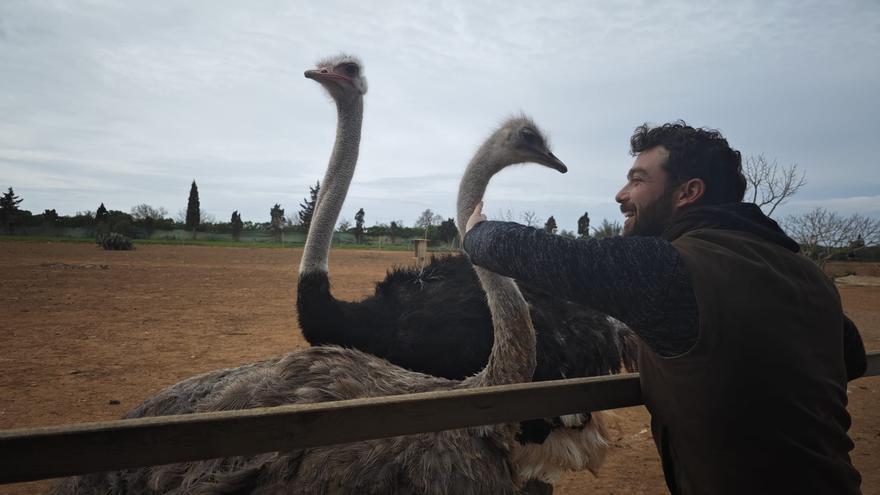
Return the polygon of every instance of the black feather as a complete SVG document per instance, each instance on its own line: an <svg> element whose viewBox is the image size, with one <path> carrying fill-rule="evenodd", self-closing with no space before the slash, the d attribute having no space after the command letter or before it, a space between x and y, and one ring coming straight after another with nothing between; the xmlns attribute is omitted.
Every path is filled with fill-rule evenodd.
<svg viewBox="0 0 880 495"><path fill-rule="evenodd" d="M306 340L313 345L332 344L359 349L411 370L456 380L477 373L486 365L493 341L493 327L485 296L471 264L462 256L446 255L433 258L424 268L398 267L389 271L384 281L377 283L374 295L358 302L337 301L332 295L327 273L303 274L299 280L297 305L300 327ZM537 364L534 381L602 375L621 372L622 365L635 369L635 341L631 331L621 324L614 324L604 315L584 306L572 303L523 284L518 284L529 306L537 338Z"/></svg>

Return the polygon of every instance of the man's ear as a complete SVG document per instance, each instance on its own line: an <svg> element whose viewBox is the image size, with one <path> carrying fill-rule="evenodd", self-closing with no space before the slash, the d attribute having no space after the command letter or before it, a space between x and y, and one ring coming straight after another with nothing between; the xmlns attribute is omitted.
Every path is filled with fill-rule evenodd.
<svg viewBox="0 0 880 495"><path fill-rule="evenodd" d="M694 205L700 202L704 195L705 191L705 182L699 178L692 178L680 185L677 189L675 199L675 206L678 208Z"/></svg>

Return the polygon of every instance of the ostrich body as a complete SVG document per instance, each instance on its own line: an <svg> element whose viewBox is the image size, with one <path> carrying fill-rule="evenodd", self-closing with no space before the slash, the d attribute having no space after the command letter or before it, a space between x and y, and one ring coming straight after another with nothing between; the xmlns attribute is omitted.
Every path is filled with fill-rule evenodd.
<svg viewBox="0 0 880 495"><path fill-rule="evenodd" d="M372 296L357 302L339 301L331 294L328 266L331 239L357 160L363 107L362 100L343 95L337 86L327 88L338 102L337 136L301 260L297 292L297 313L302 334L311 345L336 345L361 350L413 371L458 380L479 372L488 360L493 343L493 324L478 274L465 257L450 255L434 258L424 267L399 267L389 271ZM518 285L528 305L537 340L537 367L531 380L538 381L619 373L622 362L634 369L635 355L635 336L625 325L587 307L561 299L524 283ZM601 414L523 421L518 437L523 455L522 469L530 477L553 483L564 470L597 469L603 459L606 446ZM466 175L472 179L462 182L458 203L472 210L492 175L500 171L476 162ZM522 135L522 140L542 140L539 133ZM352 90L367 87L357 79L352 82ZM462 229L468 217L459 217L458 224ZM343 72L342 67L327 71Z"/></svg>
<svg viewBox="0 0 880 495"><path fill-rule="evenodd" d="M332 446L134 469L71 478L56 487L55 493L153 493L435 494L515 494L523 484L510 456L515 445L516 425L503 424L389 438ZM476 272L485 290L495 329L494 342L487 364L479 373L459 381L436 377L401 368L371 354L336 346L318 346L290 353L283 357L196 376L167 388L134 410L129 417L186 412L204 412L330 401L430 391L462 389L527 381L533 376L535 364L535 338L528 307L512 280L478 268ZM497 170L510 163L532 161L556 167L562 166L541 144L518 147L524 126L537 133L532 123L524 119L513 119L493 134L475 156L468 170L473 171L477 162ZM336 193L330 188L316 206L315 219L331 220L324 210ZM462 181L484 188L489 177L466 177ZM460 210L472 207L472 196L459 199ZM336 84L332 78L318 77L325 85ZM341 58L334 65L353 63L350 58ZM329 89L339 106L342 99Z"/></svg>

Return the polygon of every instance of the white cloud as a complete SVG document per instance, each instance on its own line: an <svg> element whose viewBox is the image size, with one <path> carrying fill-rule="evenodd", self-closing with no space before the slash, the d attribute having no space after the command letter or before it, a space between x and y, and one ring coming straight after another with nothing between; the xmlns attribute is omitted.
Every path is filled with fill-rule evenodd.
<svg viewBox="0 0 880 495"><path fill-rule="evenodd" d="M224 219L233 208L261 221L276 201L292 212L324 170L333 140L335 110L317 86L301 74L323 55L346 51L362 56L370 82L360 163L343 217L363 206L373 220L413 219L426 207L451 217L458 176L479 142L505 115L526 110L551 135L556 153L571 166L565 178L526 166L493 180L487 199L499 209L532 210L570 229L585 209L595 220L620 218L613 197L631 160L627 155L628 135L637 124L683 118L692 124L718 127L743 154L762 154L805 169L809 183L799 196L808 201L877 212L875 197L880 188L873 148L880 69L873 61L880 47L880 6L872 2L823 3L707 2L625 2L614 5L562 1L540 6L522 2L304 2L287 4L268 2L197 2L184 4L112 2L2 3L0 7L0 176L25 199L27 209L71 212L104 203L123 211L142 201L176 211L184 205L190 180L197 179L205 209Z"/></svg>

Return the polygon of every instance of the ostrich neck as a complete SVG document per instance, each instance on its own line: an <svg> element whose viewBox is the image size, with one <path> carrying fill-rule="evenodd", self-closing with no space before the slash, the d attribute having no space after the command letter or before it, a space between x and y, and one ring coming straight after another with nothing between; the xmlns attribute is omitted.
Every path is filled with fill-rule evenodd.
<svg viewBox="0 0 880 495"><path fill-rule="evenodd" d="M531 381L536 364L535 335L527 303L513 280L476 266L475 271L486 294L493 325L494 342L487 365L481 372L465 380L464 384L469 387L488 386ZM477 153L466 170L460 186L457 205L459 228L463 239L467 220L476 205L482 198L491 177L506 165L494 162L489 151L491 143L487 142Z"/></svg>
<svg viewBox="0 0 880 495"><path fill-rule="evenodd" d="M467 221L477 204L481 201L491 178L499 171L499 167L492 165L489 155L490 143L486 142L478 151L467 167L461 181L457 200L458 224L460 235L463 241Z"/></svg>
<svg viewBox="0 0 880 495"><path fill-rule="evenodd" d="M355 101L348 105L337 102L337 129L335 143L316 203L300 266L300 275L317 271L328 272L328 260L334 229L351 182L358 158L363 112L363 99L359 96Z"/></svg>

